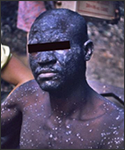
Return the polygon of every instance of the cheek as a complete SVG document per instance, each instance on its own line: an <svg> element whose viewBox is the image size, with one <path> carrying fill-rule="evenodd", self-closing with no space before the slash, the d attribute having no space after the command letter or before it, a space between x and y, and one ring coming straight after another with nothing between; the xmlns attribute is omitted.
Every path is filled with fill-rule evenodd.
<svg viewBox="0 0 125 150"><path fill-rule="evenodd" d="M67 67L67 71L70 72L76 72L74 71L79 70L80 67L83 66L83 59L82 54L77 51L76 53L76 51L73 53L68 53L67 58L66 56L65 64Z"/></svg>
<svg viewBox="0 0 125 150"><path fill-rule="evenodd" d="M59 50L55 52L55 55L58 61L62 66L68 63L66 62L71 59L70 53L71 51L71 49L67 49L69 50Z"/></svg>
<svg viewBox="0 0 125 150"><path fill-rule="evenodd" d="M29 61L31 69L34 75L34 70L36 69L37 65L37 63L35 57L34 57L30 55L29 57Z"/></svg>
<svg viewBox="0 0 125 150"><path fill-rule="evenodd" d="M64 61L66 66L69 67L74 67L74 65L75 65L78 58L78 54L77 56L76 53L75 53L71 50L70 49L64 57Z"/></svg>

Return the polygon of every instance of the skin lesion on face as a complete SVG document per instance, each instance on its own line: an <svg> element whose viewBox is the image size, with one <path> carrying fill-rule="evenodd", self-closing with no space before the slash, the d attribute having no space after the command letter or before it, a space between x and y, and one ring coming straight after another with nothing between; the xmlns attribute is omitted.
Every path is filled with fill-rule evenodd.
<svg viewBox="0 0 125 150"><path fill-rule="evenodd" d="M71 22L67 21L67 17L69 17L69 12L62 15L59 13L55 14L53 12L49 13L42 18L42 16L33 24L30 32L28 49L29 48L30 57L32 57L31 68L37 80L42 86L44 82L44 87L46 85L54 88L54 85L56 88L61 86L58 85L64 85L63 83L67 84L71 83L71 79L74 80L78 80L78 76L79 76L81 80L81 75L85 76L84 72L85 70L84 65L85 67L83 51L82 44L78 44L83 42L87 36L84 29L85 27L85 22L83 17L81 21L81 16L78 15L76 18L80 24L76 23L74 23L74 14L71 13ZM47 73L45 76L45 71L43 76L43 71L38 79L35 71L38 67L41 70L48 70L56 72L56 75L51 78L47 77ZM37 37L37 41L33 40ZM83 64L83 69L80 65L82 66ZM80 71L82 75L79 74ZM48 20L49 17L49 22ZM76 29L77 26L77 31Z"/></svg>
<svg viewBox="0 0 125 150"><path fill-rule="evenodd" d="M57 40L62 42L53 42L59 45L58 47L61 49L57 50L57 49L55 50L41 51L34 53L30 53L30 58L31 56L30 62L31 68L35 77L35 78L40 85L40 87L44 90L49 90L47 91L54 90L52 91L59 89L64 86L65 88L69 83L69 87L70 86L72 82L71 79L74 80L78 80L78 76L80 77L79 79L81 79L81 75L79 75L79 73L80 71L84 78L84 74L83 69L84 65L84 61L82 49L78 44L72 45L71 45L69 41L62 41L62 39L59 39ZM37 69L41 70L41 75L42 73L43 74L42 70L46 70L45 69L50 73L51 73L51 71L55 73L52 78L50 75L48 78L47 76L48 74L45 75L45 71L44 74L44 78L43 75L42 75L38 78L38 76L35 72L36 68ZM34 44L34 46L39 46L38 48L40 49L40 45L41 46L44 44ZM65 48L62 51L61 47ZM74 78L75 74L77 76ZM30 45L33 46L33 44ZM51 46L50 49L52 49ZM83 67L79 67L82 66L83 66ZM55 47L57 47L56 45ZM49 78L50 76L51 78ZM68 37L67 38L68 40ZM62 45L63 44L65 45Z"/></svg>
<svg viewBox="0 0 125 150"><path fill-rule="evenodd" d="M58 50L51 51L37 52L35 55L31 53L30 56L30 62L31 68L36 79L42 89L47 91L53 91L58 89L58 90L66 84L66 85L70 83L70 79L72 79L75 73L75 68L77 71L81 63L79 61L79 66L76 62L78 58L78 54L76 49L74 47L73 51L72 49ZM39 76L38 78L38 74L42 74ZM82 61L84 60L82 59L81 59ZM73 64L76 63L75 65ZM37 73L36 71L37 69Z"/></svg>

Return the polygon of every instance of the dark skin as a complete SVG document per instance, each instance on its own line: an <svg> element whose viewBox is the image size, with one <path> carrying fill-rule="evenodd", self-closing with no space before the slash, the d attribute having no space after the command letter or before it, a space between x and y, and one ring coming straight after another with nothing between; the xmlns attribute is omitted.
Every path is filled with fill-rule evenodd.
<svg viewBox="0 0 125 150"><path fill-rule="evenodd" d="M97 93L88 85L85 75L85 63L90 57L92 53L92 45L88 42L86 46L87 37L84 32L83 36L85 39L79 43L74 43L77 35L78 34L70 34L75 31L69 24L65 25L62 21L70 14L64 10L59 10L60 14L58 14L58 9L56 15L60 19L56 22L56 17L50 17L50 14L44 14L46 18L39 18L38 22L34 23L29 38L29 44L36 44L41 43L62 41L66 40L70 41L71 49L39 52L30 54L30 63L32 71L36 80L33 80L26 83L17 88L6 100L2 105L2 115L1 119L2 127L2 135L5 135L16 128L16 125L20 117L22 117L21 131L20 136L20 148L23 149L84 149L124 149L123 133L124 129L124 118L123 109L118 107L114 104ZM49 19L47 28L45 22ZM71 20L74 15L74 13L70 16ZM62 13L64 18L60 18ZM59 21L62 26L58 26ZM54 22L53 28L52 26L52 22ZM79 15L76 15L79 19ZM70 27L70 30L66 29ZM51 34L48 34L50 30Z"/></svg>

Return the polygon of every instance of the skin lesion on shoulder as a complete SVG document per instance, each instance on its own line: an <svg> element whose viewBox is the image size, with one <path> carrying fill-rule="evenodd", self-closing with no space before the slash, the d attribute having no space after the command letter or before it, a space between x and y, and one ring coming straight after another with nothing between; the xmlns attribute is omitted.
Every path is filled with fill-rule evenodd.
<svg viewBox="0 0 125 150"><path fill-rule="evenodd" d="M7 135L14 130L15 126L18 126L16 125L18 124L20 119L19 119L20 117L18 116L22 114L20 112L16 107L16 105L10 102L8 102L6 101L2 103L1 108L1 136L5 136ZM15 123L17 122L17 124Z"/></svg>
<svg viewBox="0 0 125 150"><path fill-rule="evenodd" d="M11 132L12 128L15 127L18 123L19 122L18 119L20 120L19 118L21 117L19 117L21 114L21 112L19 108L19 104L17 104L21 101L20 100L18 96L17 92L14 91L13 93L8 96L7 97L1 104L1 136L5 136L6 135L10 132Z"/></svg>

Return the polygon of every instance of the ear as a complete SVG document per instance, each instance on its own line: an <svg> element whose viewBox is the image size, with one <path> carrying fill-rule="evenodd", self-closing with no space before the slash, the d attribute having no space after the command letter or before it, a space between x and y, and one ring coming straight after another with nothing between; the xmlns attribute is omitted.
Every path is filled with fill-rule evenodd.
<svg viewBox="0 0 125 150"><path fill-rule="evenodd" d="M92 41L90 40L89 40L85 42L84 45L85 57L84 55L85 61L91 60L90 59L93 53L93 50L94 46Z"/></svg>

